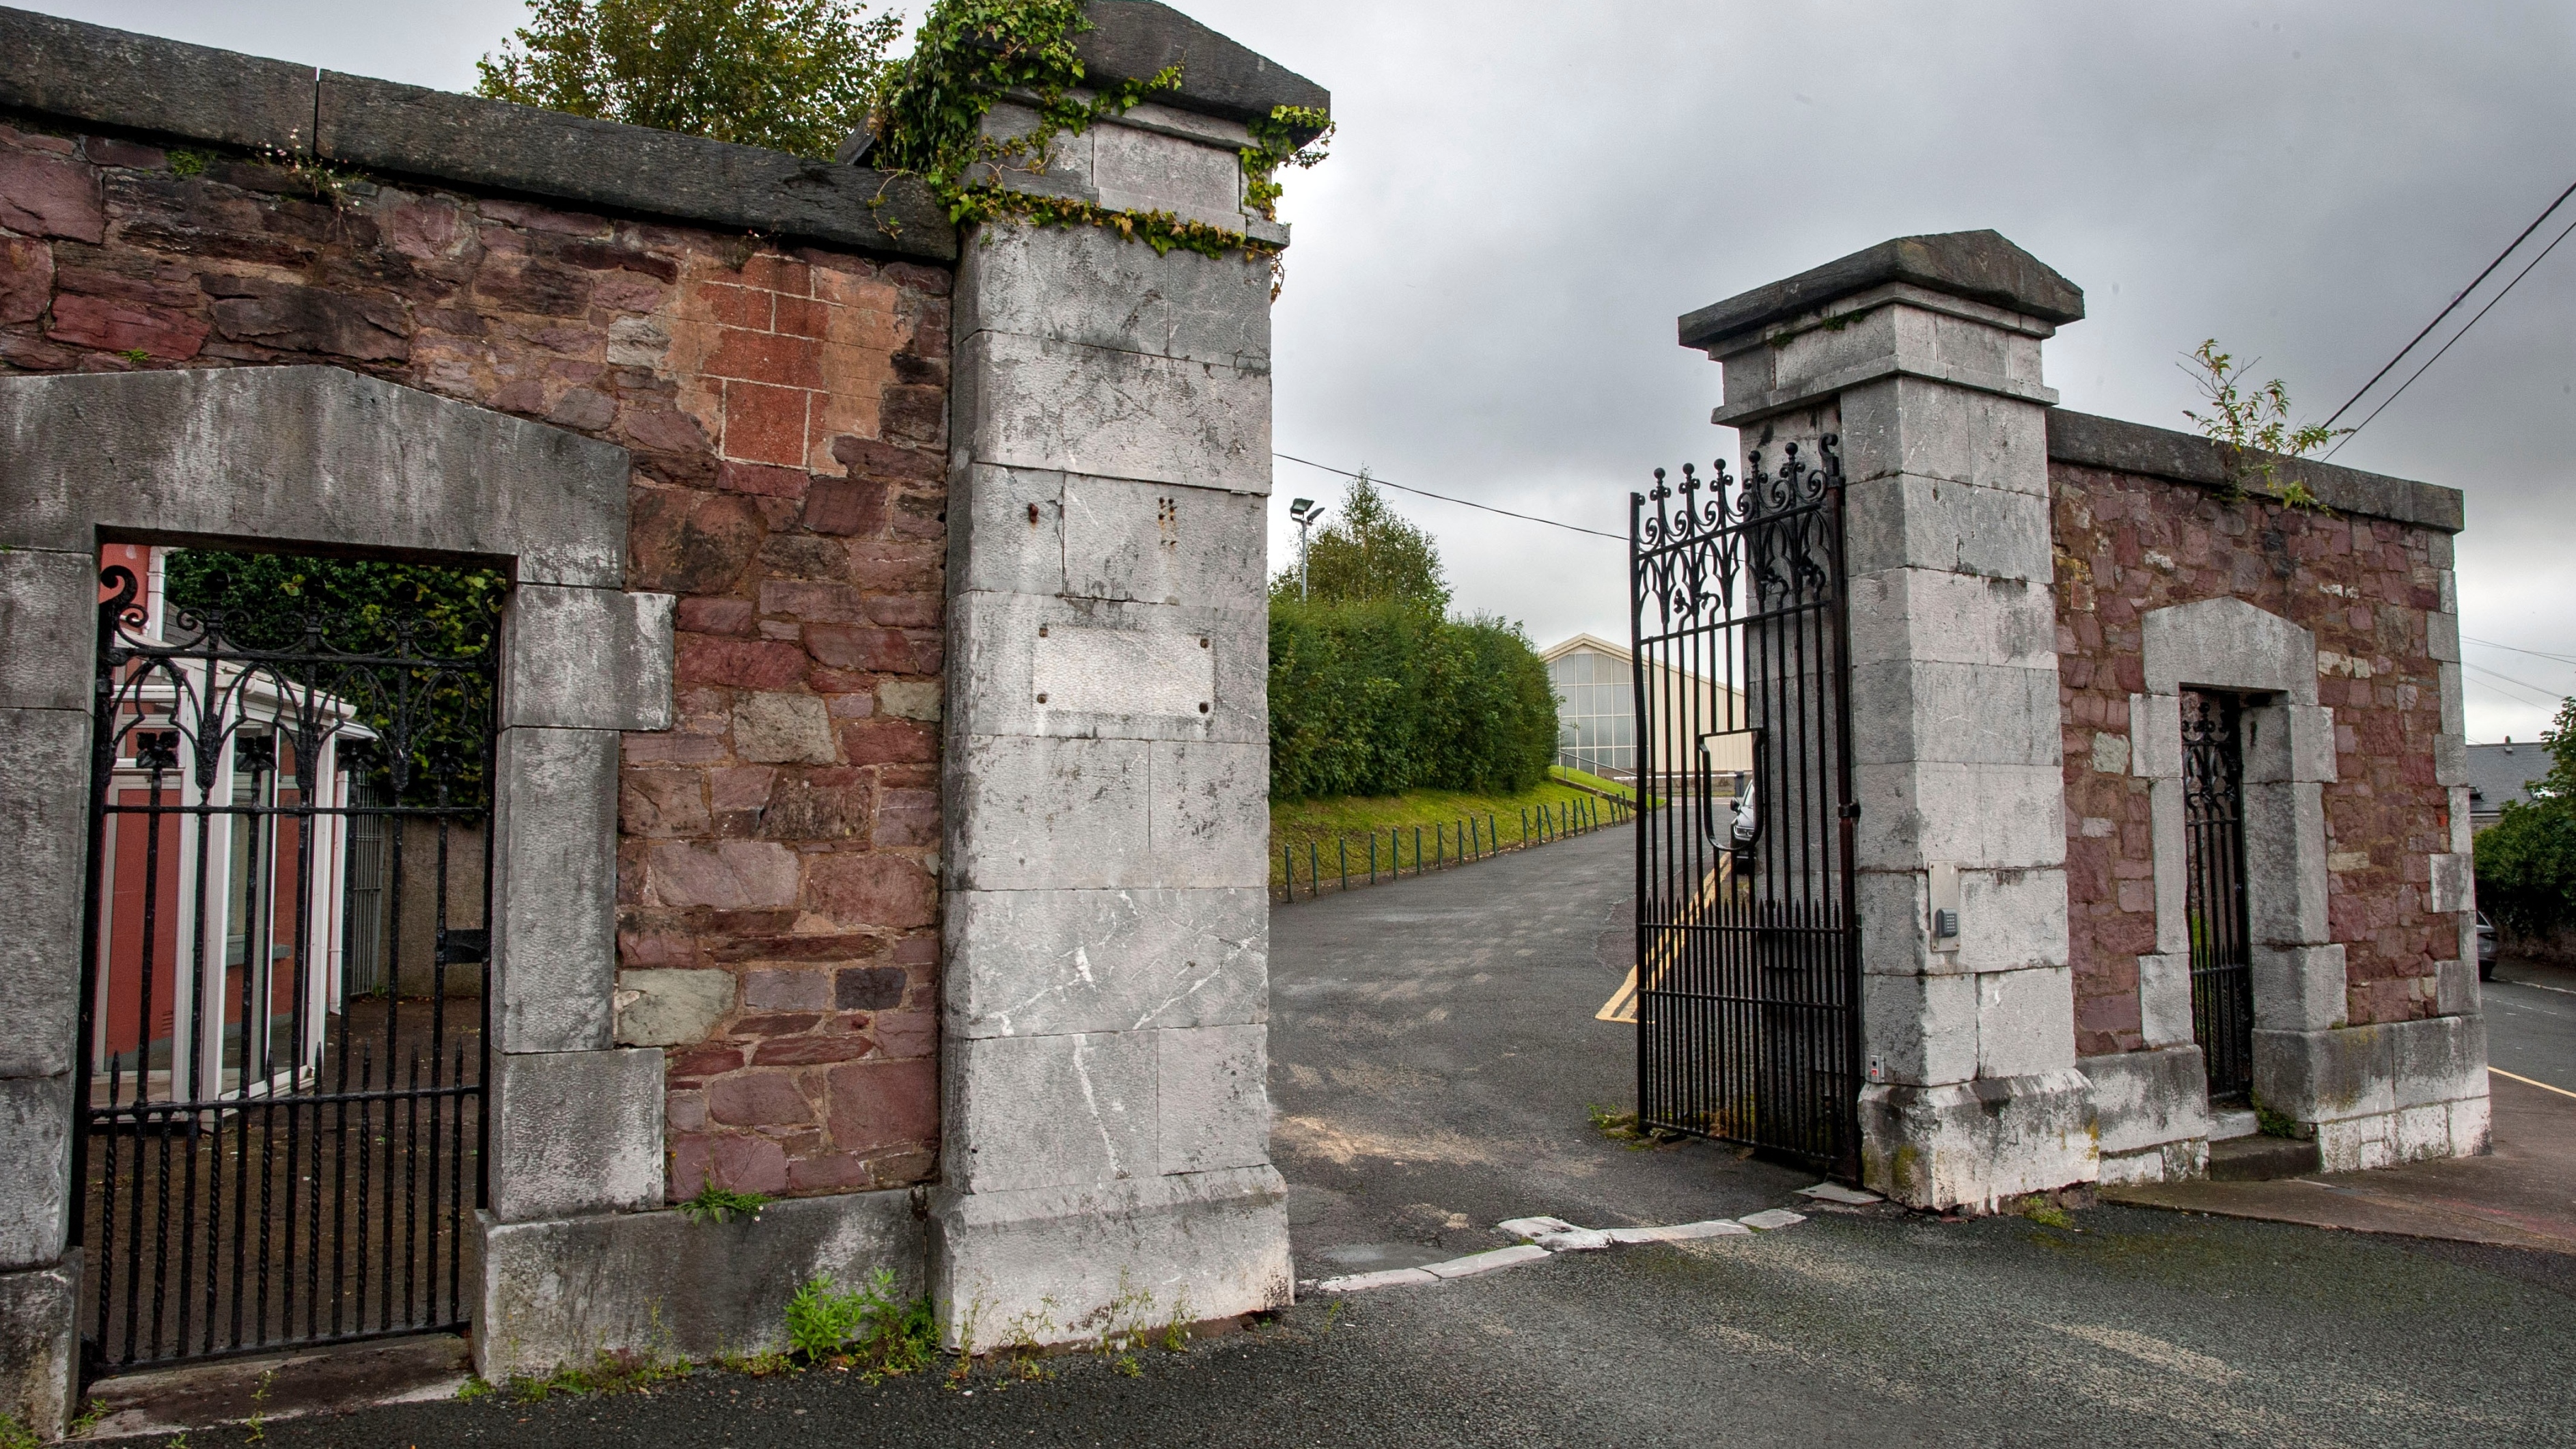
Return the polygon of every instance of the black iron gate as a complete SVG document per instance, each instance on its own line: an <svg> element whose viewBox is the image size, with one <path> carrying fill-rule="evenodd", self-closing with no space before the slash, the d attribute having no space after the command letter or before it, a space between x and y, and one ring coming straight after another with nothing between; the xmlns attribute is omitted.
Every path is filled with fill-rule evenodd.
<svg viewBox="0 0 2576 1449"><path fill-rule="evenodd" d="M1704 483L1687 464L1677 488L1658 470L1652 495L1632 495L1632 615L1641 789L1662 805L1637 815L1639 1102L1644 1125L1739 1142L1849 1177L1857 1173L1858 948L1853 907L1851 762L1842 548L1843 488L1835 437L1824 435L1810 453L1788 443L1771 471L1757 451L1739 488L1721 463Z"/></svg>
<svg viewBox="0 0 2576 1449"><path fill-rule="evenodd" d="M482 1196L484 1043L480 970L486 927L494 661L491 617L389 623L374 609L287 625L165 609L124 566L101 574L87 912L73 1230L88 1258L82 1341L89 1372L463 1326L467 1227Z"/></svg>
<svg viewBox="0 0 2576 1449"><path fill-rule="evenodd" d="M2185 690L2181 699L2187 862L2187 897L2194 1036L2204 1052L2209 1093L2213 1101L2241 1099L2250 1091L2253 1019L2247 879L2243 821L2242 700L2224 693Z"/></svg>

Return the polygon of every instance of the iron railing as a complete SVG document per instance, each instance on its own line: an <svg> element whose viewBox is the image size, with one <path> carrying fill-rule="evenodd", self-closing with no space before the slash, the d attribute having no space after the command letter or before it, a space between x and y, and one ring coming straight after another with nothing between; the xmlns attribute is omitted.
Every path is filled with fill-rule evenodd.
<svg viewBox="0 0 2576 1449"><path fill-rule="evenodd" d="M2204 1053L2209 1093L2213 1101L2242 1099L2251 1091L2253 1010L2245 846L2241 699L2221 692L2185 690L2181 699L2187 863L2186 917L2189 928L2194 1037Z"/></svg>
<svg viewBox="0 0 2576 1449"><path fill-rule="evenodd" d="M472 1211L482 1201L485 1052L479 981L451 967L479 965L486 931L494 658L488 618L471 625L463 654L432 653L411 625L355 616L305 620L300 639L267 639L214 613L156 623L127 568L101 575L86 923L72 1232L88 1256L82 1345L91 1372L461 1327L467 1317L463 1266Z"/></svg>
<svg viewBox="0 0 2576 1449"><path fill-rule="evenodd" d="M1329 851L1321 837L1282 844L1271 886L1283 904L1300 899L1299 869L1305 869L1304 899L1441 871L1624 823L1631 809L1620 799L1587 797L1546 806L1520 808L1515 819L1490 812L1458 817L1453 821L1334 836Z"/></svg>
<svg viewBox="0 0 2576 1449"><path fill-rule="evenodd" d="M1676 486L1658 469L1652 493L1632 495L1632 629L1640 778L1659 782L1673 808L1637 814L1638 1101L1642 1125L1739 1142L1848 1177L1857 1173L1858 950L1853 903L1853 804L1842 551L1843 488L1836 438L1824 434L1810 450L1753 451L1740 487L1720 463L1705 483L1686 465Z"/></svg>

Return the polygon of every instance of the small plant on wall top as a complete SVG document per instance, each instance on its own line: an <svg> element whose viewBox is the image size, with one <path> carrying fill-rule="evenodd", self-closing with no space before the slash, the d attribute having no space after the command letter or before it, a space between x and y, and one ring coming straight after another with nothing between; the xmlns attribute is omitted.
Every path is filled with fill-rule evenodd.
<svg viewBox="0 0 2576 1449"><path fill-rule="evenodd" d="M2278 479L2277 457L2303 458L2353 429L2336 429L2320 424L2292 425L2290 401L2281 378L2254 384L2245 375L2253 362L2240 363L2211 337L2187 355L2182 366L2202 394L2210 411L2185 410L2185 416L2224 450L2231 486L2241 493L2256 493L2301 511L2331 512L2302 482Z"/></svg>

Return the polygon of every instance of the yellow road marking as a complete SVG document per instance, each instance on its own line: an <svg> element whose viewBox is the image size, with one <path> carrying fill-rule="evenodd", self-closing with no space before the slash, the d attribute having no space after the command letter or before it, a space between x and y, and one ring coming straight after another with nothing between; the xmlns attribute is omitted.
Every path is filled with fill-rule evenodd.
<svg viewBox="0 0 2576 1449"><path fill-rule="evenodd" d="M1633 966L1621 986L1595 1015L1596 1020L1632 1025L1638 1022L1638 1000L1641 984L1639 967ZM1704 877L1696 899L1683 913L1685 923L1695 915L1705 915L1716 903L1721 885L1733 881L1732 854L1721 857L1718 867ZM1647 984L1659 984L1678 951L1678 938L1666 937L1652 962L1653 976Z"/></svg>
<svg viewBox="0 0 2576 1449"><path fill-rule="evenodd" d="M2571 1091L2497 1068L2490 1066L2489 1070L2493 1074L2566 1097L2576 1098L2576 1091Z"/></svg>
<svg viewBox="0 0 2576 1449"><path fill-rule="evenodd" d="M1600 1010L1596 1012L1596 1020L1616 1023L1635 1024L1639 981L1639 970L1632 966L1622 984Z"/></svg>

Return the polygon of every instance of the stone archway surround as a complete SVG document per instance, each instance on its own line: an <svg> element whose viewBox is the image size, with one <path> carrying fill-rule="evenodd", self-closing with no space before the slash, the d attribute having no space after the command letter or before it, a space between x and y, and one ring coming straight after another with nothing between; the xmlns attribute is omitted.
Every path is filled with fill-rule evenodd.
<svg viewBox="0 0 2576 1449"><path fill-rule="evenodd" d="M2310 631L2242 600L2219 598L2153 610L2141 619L2145 692L2131 697L2132 772L2150 780L2158 953L2139 958L2141 1016L2150 1046L2186 1045L2192 1042L2180 694L2187 687L2223 690L2249 696L2244 718L2245 845L2257 1032L2317 1032L2346 1022L2345 952L2329 940L2323 786L2336 780L2332 711L2317 704L2316 644Z"/></svg>
<svg viewBox="0 0 2576 1449"><path fill-rule="evenodd" d="M0 878L0 1115L0 1406L30 1423L59 1425L75 1386L81 1257L71 1238L69 1164L86 837L97 547L113 540L378 550L508 569L515 582L504 617L495 788L488 1237L498 1230L658 1206L663 1195L663 1052L614 1046L617 770L620 732L671 727L672 599L624 591L629 455L614 445L338 369L309 366L0 378Z"/></svg>
<svg viewBox="0 0 2576 1449"><path fill-rule="evenodd" d="M2333 714L2318 704L2317 647L2310 631L2241 599L2217 598L2150 611L2142 619L2143 692L2131 697L2131 772L2150 781L2157 950L2138 958L2140 1010L2148 1051L2089 1060L2105 1137L2106 1177L2196 1175L2206 1159L2207 1100L2201 1055L2192 1038L2180 693L2193 686L2250 695L2244 718L2245 839L2254 1002L2253 1097L2315 1139L2324 1170L2350 1170L2412 1159L2484 1152L2489 1134L2483 1020L2475 1011L2377 1025L2350 1025L2346 946L2330 939L2328 840L2322 794L2338 778ZM2112 1135L2125 1122L2153 1120L2166 1140L2135 1156L2159 1159L2124 1173L2111 1169ZM2434 859L2434 910L2467 910L2465 874L2456 855Z"/></svg>

